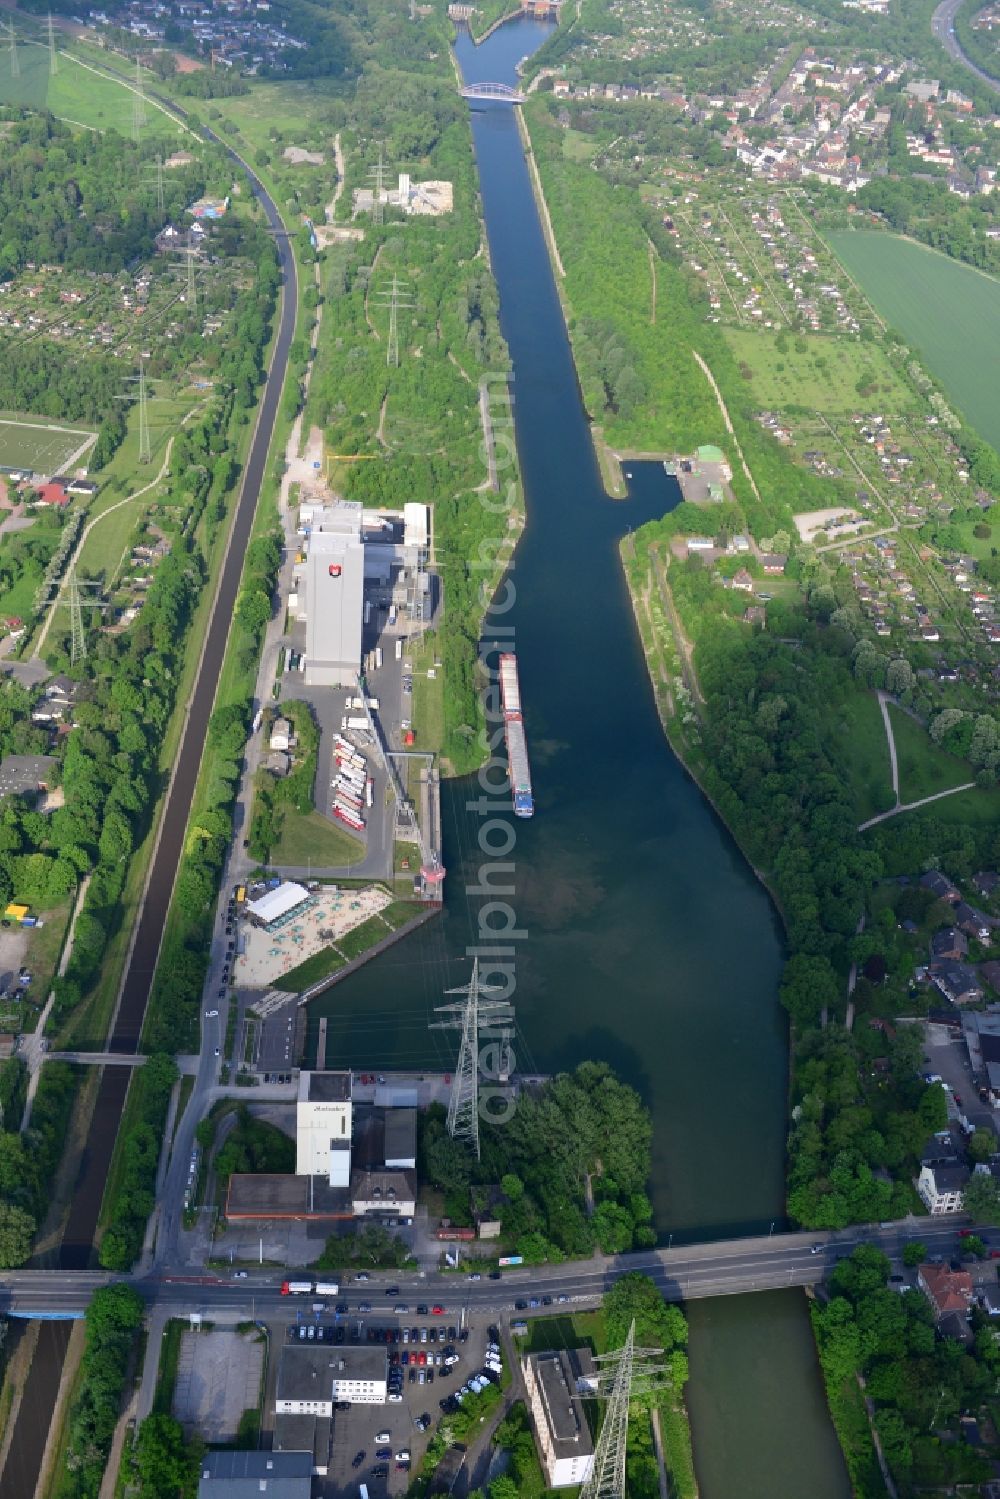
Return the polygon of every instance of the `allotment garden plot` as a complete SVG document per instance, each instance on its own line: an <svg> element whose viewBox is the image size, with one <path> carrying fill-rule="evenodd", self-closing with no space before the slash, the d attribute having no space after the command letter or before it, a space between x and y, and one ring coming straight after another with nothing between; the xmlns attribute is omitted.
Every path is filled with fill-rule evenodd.
<svg viewBox="0 0 1000 1499"><path fill-rule="evenodd" d="M96 439L96 434L86 428L56 423L45 417L5 412L0 414L0 471L20 470L37 475L51 476L78 464Z"/></svg>

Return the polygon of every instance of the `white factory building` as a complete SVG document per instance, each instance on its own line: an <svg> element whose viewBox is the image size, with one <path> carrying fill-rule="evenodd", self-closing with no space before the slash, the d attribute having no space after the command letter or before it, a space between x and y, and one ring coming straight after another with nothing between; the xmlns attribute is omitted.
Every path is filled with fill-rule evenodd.
<svg viewBox="0 0 1000 1499"><path fill-rule="evenodd" d="M304 1072L300 1073L296 1115L296 1175L325 1177L331 1186L346 1188L350 1185L352 1126L352 1080L350 1071Z"/></svg>
<svg viewBox="0 0 1000 1499"><path fill-rule="evenodd" d="M422 606L429 589L424 571L429 543L429 515L428 506L414 502L404 505L401 542L398 511L392 516L364 510L359 502L342 500L322 504L302 503L299 510L299 532L305 539L305 558L296 571L296 587L288 602L291 613L306 624L305 683L311 686L354 687L362 670L362 639L366 585L387 588L394 575L410 570L420 583L418 593Z"/></svg>
<svg viewBox="0 0 1000 1499"><path fill-rule="evenodd" d="M362 508L359 502L339 501L314 512L309 538L305 579L306 615L306 684L324 686L354 686L360 673L364 595L365 551L362 536Z"/></svg>

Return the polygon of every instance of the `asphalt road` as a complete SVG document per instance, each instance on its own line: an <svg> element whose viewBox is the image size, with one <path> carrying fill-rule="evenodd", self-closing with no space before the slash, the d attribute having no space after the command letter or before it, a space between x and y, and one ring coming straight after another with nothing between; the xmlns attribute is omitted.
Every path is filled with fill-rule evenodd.
<svg viewBox="0 0 1000 1499"><path fill-rule="evenodd" d="M963 51L955 35L954 28L954 18L963 0L943 0L932 15L932 32L950 56L961 63L971 72L995 92L1000 94L1000 81L993 78L973 62Z"/></svg>
<svg viewBox="0 0 1000 1499"><path fill-rule="evenodd" d="M184 842L186 826L237 598L244 558L262 485L295 326L298 293L295 264L278 210L256 175L234 152L227 152L245 173L274 231L282 275L283 290L272 357L237 498L230 539L222 567L164 809L109 1049L116 1052L136 1053ZM64 1238L63 1264L84 1264L92 1244L127 1080L125 1068L108 1069L101 1081L90 1138ZM215 1051L224 1036L225 1015L206 1025L192 1103L216 1082L219 1064ZM176 1181L174 1167L185 1169L189 1144L179 1138L167 1182L165 1212L170 1216L180 1213L185 1183ZM201 1118L201 1110L187 1109L184 1120Z"/></svg>
<svg viewBox="0 0 1000 1499"><path fill-rule="evenodd" d="M953 1253L964 1219L913 1219L874 1228L853 1228L835 1234L789 1233L674 1247L560 1265L509 1269L499 1282L485 1276L477 1282L459 1273L411 1274L373 1271L370 1282L345 1285L339 1297L356 1317L366 1303L373 1318L395 1316L400 1305L441 1304L452 1317L464 1306L469 1312L519 1314L518 1302L551 1295L554 1304L543 1309L550 1316L561 1295L571 1302L595 1300L623 1274L638 1270L652 1277L668 1300L676 1301L816 1284L859 1243L874 1243L896 1260L906 1242L919 1239L931 1253L948 1258ZM149 1303L182 1315L195 1310L208 1315L293 1320L312 1297L282 1297L280 1289L286 1271L249 1269L245 1277L159 1273L129 1277L114 1277L94 1272L12 1271L0 1276L0 1314L78 1315L96 1287L122 1278L136 1287ZM384 1293L389 1285L399 1288L398 1298Z"/></svg>

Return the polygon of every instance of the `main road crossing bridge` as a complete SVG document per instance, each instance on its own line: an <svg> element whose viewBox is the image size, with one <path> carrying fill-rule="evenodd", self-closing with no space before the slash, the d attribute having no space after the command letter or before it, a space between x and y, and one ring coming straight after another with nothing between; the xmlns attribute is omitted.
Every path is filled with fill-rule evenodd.
<svg viewBox="0 0 1000 1499"><path fill-rule="evenodd" d="M959 1227L968 1220L907 1219L899 1222L855 1227L834 1233L792 1232L664 1247L654 1250L504 1271L502 1284L486 1279L474 1283L451 1274L387 1272L383 1280L398 1288L403 1299L424 1297L483 1314L520 1313L531 1297L532 1308L546 1295L552 1304L590 1302L600 1298L621 1275L637 1270L651 1277L669 1302L815 1285L827 1275L837 1261L862 1243L880 1247L896 1262L907 1241L918 1238L931 1254L948 1257L955 1249ZM284 1272L252 1268L230 1276L165 1266L151 1273L120 1277L97 1271L17 1270L0 1273L0 1316L67 1320L81 1316L96 1288L120 1280L135 1286L148 1304L178 1317L197 1312L208 1318L245 1317L251 1304L254 1316L288 1321L302 1301L280 1295ZM340 1294L356 1317L363 1299L377 1318L394 1313L396 1303L385 1296L381 1274L369 1283L344 1285Z"/></svg>
<svg viewBox="0 0 1000 1499"><path fill-rule="evenodd" d="M525 95L519 90L501 82L485 81L464 86L461 90L462 97L469 100L497 101L515 104L520 104L524 102Z"/></svg>

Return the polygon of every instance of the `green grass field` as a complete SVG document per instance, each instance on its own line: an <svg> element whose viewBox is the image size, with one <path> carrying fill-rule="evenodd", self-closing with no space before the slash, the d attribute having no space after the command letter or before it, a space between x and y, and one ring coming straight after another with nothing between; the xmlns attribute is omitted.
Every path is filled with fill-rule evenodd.
<svg viewBox="0 0 1000 1499"><path fill-rule="evenodd" d="M815 334L805 337L806 353L796 353L796 338L785 334L786 349L783 353L776 347L777 336L763 330L724 329L724 335L737 360L751 369L753 395L764 407L782 410L794 405L827 412L853 411L862 401L875 402L881 410L893 413L914 409L917 401L876 344ZM859 391L859 382L872 389L864 398Z"/></svg>
<svg viewBox="0 0 1000 1499"><path fill-rule="evenodd" d="M881 714L875 694L858 691L845 708L831 712L825 725L830 750L846 774L853 794L858 820L863 821L879 812L888 810L894 802L891 784L889 753Z"/></svg>
<svg viewBox="0 0 1000 1499"><path fill-rule="evenodd" d="M360 864L365 856L364 846L361 842L317 812L302 815L290 807L282 811L282 821L279 839L271 851L271 860L274 864L296 866L311 864L317 867L342 867Z"/></svg>
<svg viewBox="0 0 1000 1499"><path fill-rule="evenodd" d="M19 39L17 51L19 76L12 76L9 50L5 46L0 53L0 102L48 110L71 123L98 130L114 129L126 137L132 133L134 93L129 87L93 70L63 50L65 39L59 41L56 76L51 76L47 46ZM179 124L160 108L147 100L144 107L145 131L151 134L178 137L182 132Z"/></svg>
<svg viewBox="0 0 1000 1499"><path fill-rule="evenodd" d="M922 355L930 371L936 376L970 423L993 445L1000 447L1000 409L996 401L997 351L1000 346L1000 281L907 239L874 231L837 231L828 236L832 248L881 313Z"/></svg>
<svg viewBox="0 0 1000 1499"><path fill-rule="evenodd" d="M973 780L975 775L973 768L965 761L944 751L934 744L926 730L909 716L890 703L889 711L897 753L900 798L905 804Z"/></svg>
<svg viewBox="0 0 1000 1499"><path fill-rule="evenodd" d="M88 439L95 440L96 434L86 428L53 423L49 418L20 413L2 412L0 416L0 468L29 470L35 473L49 475L58 473L67 466L70 459Z"/></svg>

